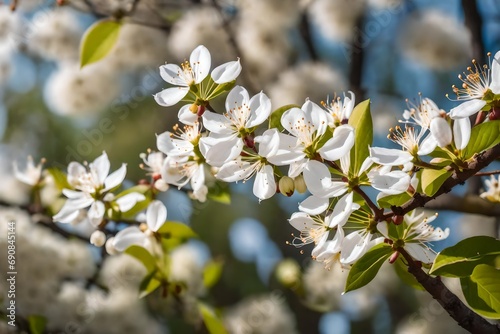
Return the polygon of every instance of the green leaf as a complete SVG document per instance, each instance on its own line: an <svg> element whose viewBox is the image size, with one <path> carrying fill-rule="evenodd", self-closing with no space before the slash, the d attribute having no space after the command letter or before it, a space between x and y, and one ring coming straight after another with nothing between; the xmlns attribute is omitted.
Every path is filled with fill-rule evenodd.
<svg viewBox="0 0 500 334"><path fill-rule="evenodd" d="M157 232L162 235L162 237L166 238L181 239L183 240L197 237L197 235L190 227L185 224L178 222L170 221L166 221L160 228Z"/></svg>
<svg viewBox="0 0 500 334"><path fill-rule="evenodd" d="M148 185L140 184L142 185L137 185L129 188L121 192L115 196L115 199L117 199L131 193L135 192L143 194L145 194L150 190L150 186Z"/></svg>
<svg viewBox="0 0 500 334"><path fill-rule="evenodd" d="M203 282L205 287L209 288L215 285L219 280L221 276L223 267L223 261L218 260L214 260L207 263L207 264L204 269L203 274Z"/></svg>
<svg viewBox="0 0 500 334"><path fill-rule="evenodd" d="M108 20L102 20L95 23L87 30L82 39L80 47L80 65L82 68L87 65L98 61L105 57L113 48L118 38L121 25L119 22Z"/></svg>
<svg viewBox="0 0 500 334"><path fill-rule="evenodd" d="M354 263L349 272L346 283L345 292L347 292L358 289L366 285L375 277L383 263L390 257L393 252L392 247L385 243L381 243L372 248L357 261Z"/></svg>
<svg viewBox="0 0 500 334"><path fill-rule="evenodd" d="M401 206L412 198L412 196L407 193L401 193L403 194L385 196L378 199L377 202L380 207L386 208L390 208L393 206Z"/></svg>
<svg viewBox="0 0 500 334"><path fill-rule="evenodd" d="M300 110L300 106L295 104L290 104L281 107L273 111L270 116L269 121L269 128L277 128L279 132L285 130L281 124L281 118L284 113L285 112L290 109L295 108L299 108Z"/></svg>
<svg viewBox="0 0 500 334"><path fill-rule="evenodd" d="M216 84L211 77L209 77L210 83L209 81L210 86L205 86L208 87L213 87L213 85L217 85L217 87L211 92L207 98L207 100L209 100L213 99L226 92L229 91L235 86L236 80L227 83L221 84Z"/></svg>
<svg viewBox="0 0 500 334"><path fill-rule="evenodd" d="M162 282L156 278L155 277L156 273L156 269L147 275L146 276L141 282L139 289L140 289L140 293L139 298L142 298L148 295L153 292L161 286Z"/></svg>
<svg viewBox="0 0 500 334"><path fill-rule="evenodd" d="M495 319L500 319L500 283L500 271L491 266L480 264L474 270L470 277L464 277L460 278L463 293L467 302L471 308L479 314L485 317Z"/></svg>
<svg viewBox="0 0 500 334"><path fill-rule="evenodd" d="M353 110L348 122L355 130L355 142L354 146L351 150L351 159L350 172L354 175L359 176L358 173L364 160L369 156L369 148L372 144L373 138L373 125L370 110L370 100L368 99L358 104Z"/></svg>
<svg viewBox="0 0 500 334"><path fill-rule="evenodd" d="M62 171L59 168L54 167L48 168L47 169L47 170L53 178L56 186L61 192L64 189L73 189L73 188L69 183L67 180L67 175Z"/></svg>
<svg viewBox="0 0 500 334"><path fill-rule="evenodd" d="M445 249L438 254L430 270L430 274L451 277L463 277L470 276L477 265L494 263L495 259L500 255L500 241L492 237L484 236L476 236L461 241L455 245Z"/></svg>
<svg viewBox="0 0 500 334"><path fill-rule="evenodd" d="M500 143L500 123L499 119L494 121L486 122L473 127L471 131L471 136L468 144L462 153L462 156L467 159L471 158L474 154L479 153L492 147Z"/></svg>
<svg viewBox="0 0 500 334"><path fill-rule="evenodd" d="M422 286L416 279L413 275L408 272L408 267L405 265L400 257L393 265L396 272L396 273L403 282L408 285L415 289L420 290L425 290ZM390 224L393 225L395 224Z"/></svg>
<svg viewBox="0 0 500 334"><path fill-rule="evenodd" d="M29 328L29 333L32 334L42 334L45 332L45 328L47 321L48 320L44 317L39 315L31 315L26 319L28 320Z"/></svg>
<svg viewBox="0 0 500 334"><path fill-rule="evenodd" d="M428 196L433 196L440 188L443 183L449 178L452 173L444 169L438 169L440 170L426 168L422 170L421 177L422 188L424 193Z"/></svg>
<svg viewBox="0 0 500 334"><path fill-rule="evenodd" d="M215 313L213 309L204 303L198 302L198 307L201 314L204 322L210 334L226 334L228 333L224 326L220 317Z"/></svg>
<svg viewBox="0 0 500 334"><path fill-rule="evenodd" d="M145 248L135 245L133 245L128 247L125 251L125 253L130 255L137 259L144 265L147 270L148 274L156 270L156 260Z"/></svg>
<svg viewBox="0 0 500 334"><path fill-rule="evenodd" d="M207 197L211 200L224 204L230 204L231 202L231 196L229 184L222 182L217 182L213 184L215 185L209 187Z"/></svg>

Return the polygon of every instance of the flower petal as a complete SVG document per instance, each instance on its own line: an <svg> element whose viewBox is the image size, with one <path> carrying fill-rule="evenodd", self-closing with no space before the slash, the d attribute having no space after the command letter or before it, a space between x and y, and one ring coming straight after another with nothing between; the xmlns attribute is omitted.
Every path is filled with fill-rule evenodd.
<svg viewBox="0 0 500 334"><path fill-rule="evenodd" d="M323 164L317 161L312 160L308 162L304 169L303 173L305 182L309 191L314 195L320 197L330 197L339 196L345 193L347 189L347 184L343 182L332 181L330 172L327 167Z"/></svg>
<svg viewBox="0 0 500 334"><path fill-rule="evenodd" d="M211 56L209 51L204 45L200 45L191 52L190 58L190 62L191 66L194 76L195 83L197 84L204 80L209 73L211 65Z"/></svg>
<svg viewBox="0 0 500 334"><path fill-rule="evenodd" d="M234 159L239 156L243 149L243 142L239 137L233 136L235 137L220 141L209 148L205 155L207 163L215 167L221 167L224 163Z"/></svg>
<svg viewBox="0 0 500 334"><path fill-rule="evenodd" d="M202 116L203 122L204 127L208 130L215 133L220 134L230 134L235 132L231 128L231 122L223 115L208 111L205 111Z"/></svg>
<svg viewBox="0 0 500 334"><path fill-rule="evenodd" d="M146 216L146 220L149 230L156 232L158 231L160 227L164 224L167 218L167 210L165 206L162 202L158 200L153 200L150 204L147 209Z"/></svg>
<svg viewBox="0 0 500 334"><path fill-rule="evenodd" d="M307 198L299 204L299 210L308 214L313 215L318 215L322 213L328 209L329 203L329 199L327 198L321 198L314 196L310 196Z"/></svg>
<svg viewBox="0 0 500 334"><path fill-rule="evenodd" d="M489 86L489 87L494 94L500 94L500 51L497 51L492 61L490 77L491 77L491 82Z"/></svg>
<svg viewBox="0 0 500 334"><path fill-rule="evenodd" d="M132 192L116 199L116 201L115 201L119 207L120 211L123 212L129 211L131 209L139 202L143 201L147 198L142 194L137 192Z"/></svg>
<svg viewBox="0 0 500 334"><path fill-rule="evenodd" d="M291 225L296 229L300 231L313 229L315 227L315 223L313 219L307 214L303 212L297 212L292 214L291 218L288 220Z"/></svg>
<svg viewBox="0 0 500 334"><path fill-rule="evenodd" d="M183 71L178 65L174 64L168 64L160 66L160 75L164 81L176 86L188 86L188 84L185 80L183 73Z"/></svg>
<svg viewBox="0 0 500 334"><path fill-rule="evenodd" d="M230 161L224 164L217 172L216 177L221 180L227 182L234 182L246 179L250 177L255 170L255 165L248 162L243 162L240 160L236 160L234 161Z"/></svg>
<svg viewBox="0 0 500 334"><path fill-rule="evenodd" d="M109 190L118 186L122 183L125 178L127 170L126 165L124 162L121 167L117 170L111 174L105 179L104 184L105 187L104 190L105 191Z"/></svg>
<svg viewBox="0 0 500 334"><path fill-rule="evenodd" d="M156 94L154 96L155 101L160 105L166 107L175 105L185 97L189 91L189 87L173 87L171 88L167 88Z"/></svg>
<svg viewBox="0 0 500 334"><path fill-rule="evenodd" d="M227 83L233 81L238 77L242 69L239 58L237 61L228 62L217 67L212 71L211 75L214 82L218 84L222 84Z"/></svg>
<svg viewBox="0 0 500 334"><path fill-rule="evenodd" d="M321 135L325 133L325 132L328 127L328 115L326 111L320 107L315 103L309 100L308 100L303 104L302 108L313 126L315 131L317 132L317 135Z"/></svg>
<svg viewBox="0 0 500 334"><path fill-rule="evenodd" d="M115 249L121 252L125 251L129 246L134 245L144 246L146 242L146 236L138 227L134 226L130 226L117 233L113 240L113 245Z"/></svg>
<svg viewBox="0 0 500 334"><path fill-rule="evenodd" d="M91 206L88 212L87 216L91 224L96 227L102 222L104 216L105 210L105 206L103 202L99 201L95 201Z"/></svg>
<svg viewBox="0 0 500 334"><path fill-rule="evenodd" d="M343 196L336 204L334 208L332 213L328 217L328 227L333 228L339 226L344 226L352 212L358 209L359 205L353 202L353 194L352 192Z"/></svg>
<svg viewBox="0 0 500 334"><path fill-rule="evenodd" d="M373 161L378 164L383 165L394 166L403 165L413 160L413 156L408 152L396 149L390 149L379 147L370 147L370 155Z"/></svg>
<svg viewBox="0 0 500 334"><path fill-rule="evenodd" d="M435 253L427 246L423 244L417 243L406 243L404 247L404 248L414 259L423 263L432 263L436 257L436 253Z"/></svg>
<svg viewBox="0 0 500 334"><path fill-rule="evenodd" d="M97 181L102 185L108 175L110 168L110 162L106 152L103 152L101 156L97 157L90 165L89 168L92 174L97 177Z"/></svg>
<svg viewBox="0 0 500 334"><path fill-rule="evenodd" d="M437 143L433 136L429 133L422 141L419 146L417 154L420 155L427 155L431 153L436 149Z"/></svg>
<svg viewBox="0 0 500 334"><path fill-rule="evenodd" d="M257 172L253 187L253 192L256 197L260 200L264 200L269 198L273 196L276 192L276 185L274 175L273 167L270 165L266 165Z"/></svg>
<svg viewBox="0 0 500 334"><path fill-rule="evenodd" d="M363 238L359 232L354 232L349 234L345 237L342 245L340 262L343 264L352 264L364 255L368 249L368 243L370 239L370 235L369 234L364 237Z"/></svg>
<svg viewBox="0 0 500 334"><path fill-rule="evenodd" d="M394 195L403 193L407 191L410 185L411 178L407 173L400 171L393 171L383 174L377 174L371 178L371 186L376 189L386 194L390 195Z"/></svg>
<svg viewBox="0 0 500 334"><path fill-rule="evenodd" d="M173 134L171 132L167 131L157 136L157 146L159 150L169 156L175 157L180 156L189 155L193 151L193 147L192 143L184 140L174 139L172 138Z"/></svg>
<svg viewBox="0 0 500 334"><path fill-rule="evenodd" d="M266 121L269 116L271 112L271 102L268 96L261 92L260 93L252 97L249 102L249 106L251 111L245 127L247 128L251 128L259 125Z"/></svg>
<svg viewBox="0 0 500 334"><path fill-rule="evenodd" d="M454 120L453 129L454 144L457 148L461 150L464 149L467 145L469 141L471 133L471 124L469 118L461 118Z"/></svg>
<svg viewBox="0 0 500 334"><path fill-rule="evenodd" d="M444 118L438 117L432 120L430 126L430 130L437 143L439 147L443 148L452 143L452 131L447 121Z"/></svg>
<svg viewBox="0 0 500 334"><path fill-rule="evenodd" d="M452 119L463 118L473 115L483 108L486 104L486 101L482 100L478 100L474 99L474 100L467 101L452 109L451 109L449 114Z"/></svg>
<svg viewBox="0 0 500 334"><path fill-rule="evenodd" d="M198 120L199 116L195 113L191 112L190 107L192 106L189 104L185 105L179 110L178 115L179 121L187 125L195 125L195 124Z"/></svg>
<svg viewBox="0 0 500 334"><path fill-rule="evenodd" d="M348 154L354 145L354 130L351 126L347 125L342 125L334 129L333 137L327 141L319 151L320 155L325 159L331 161L335 161Z"/></svg>

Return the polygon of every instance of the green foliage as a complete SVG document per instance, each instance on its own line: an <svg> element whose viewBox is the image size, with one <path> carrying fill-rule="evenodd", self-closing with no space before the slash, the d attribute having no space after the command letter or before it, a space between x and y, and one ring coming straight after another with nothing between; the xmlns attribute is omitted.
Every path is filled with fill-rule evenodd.
<svg viewBox="0 0 500 334"><path fill-rule="evenodd" d="M182 240L186 240L190 238L196 238L197 234L188 226L185 224L178 222L170 221L166 221L160 228L157 232L164 238L170 238Z"/></svg>
<svg viewBox="0 0 500 334"><path fill-rule="evenodd" d="M37 315L29 315L27 319L28 321L30 334L42 334L45 332L45 328L47 321L45 317Z"/></svg>
<svg viewBox="0 0 500 334"><path fill-rule="evenodd" d="M475 267L481 264L492 264L500 254L500 240L486 236L476 236L461 241L455 245L445 249L438 254L430 270L430 274L451 277L465 277L470 276L473 272Z"/></svg>
<svg viewBox="0 0 500 334"><path fill-rule="evenodd" d="M204 269L203 274L203 282L205 287L209 288L215 285L219 280L221 276L224 262L222 261L213 260L213 261L208 262Z"/></svg>
<svg viewBox="0 0 500 334"><path fill-rule="evenodd" d="M210 76L209 77L210 83L214 85L218 85L216 87L210 94L206 99L207 101L215 98L221 95L226 92L230 91L235 85L236 81L232 81L227 83L221 84L216 84ZM214 87L212 86L207 86L210 87Z"/></svg>
<svg viewBox="0 0 500 334"><path fill-rule="evenodd" d="M500 270L488 265L482 264L476 266L471 276L460 278L463 293L467 302L471 308L479 314L485 317L495 319L500 319L500 283Z"/></svg>
<svg viewBox="0 0 500 334"><path fill-rule="evenodd" d="M207 197L211 200L224 204L230 204L231 202L231 194L229 185L226 183L218 181L214 185L209 187Z"/></svg>
<svg viewBox="0 0 500 334"><path fill-rule="evenodd" d="M50 167L52 168L47 168L47 170L53 178L56 186L61 192L64 189L73 189L67 180L67 175L62 171L58 168L54 167Z"/></svg>
<svg viewBox="0 0 500 334"><path fill-rule="evenodd" d="M387 244L383 243L375 246L366 253L357 261L353 265L349 272L346 283L345 292L347 292L358 289L368 284L375 277L382 265L390 256L393 252L392 247Z"/></svg>
<svg viewBox="0 0 500 334"><path fill-rule="evenodd" d="M408 272L408 268L403 262L402 258L400 256L393 265L394 268L396 273L401 280L406 284L417 290L425 290L422 286L416 279L413 275ZM395 224L390 224L393 225Z"/></svg>
<svg viewBox="0 0 500 334"><path fill-rule="evenodd" d="M140 293L139 298L142 298L148 295L153 292L161 286L162 282L155 277L157 272L156 270L153 271L147 274L141 282L139 289Z"/></svg>
<svg viewBox="0 0 500 334"><path fill-rule="evenodd" d="M295 108L300 108L300 106L295 104L291 104L280 107L272 112L269 118L269 128L277 128L279 132L285 130L281 124L281 118L284 113L285 112L290 109Z"/></svg>
<svg viewBox="0 0 500 334"><path fill-rule="evenodd" d="M468 159L474 156L474 154L479 153L492 147L500 143L500 123L499 119L494 121L486 122L473 127L471 131L471 136L468 144L462 153L464 159Z"/></svg>
<svg viewBox="0 0 500 334"><path fill-rule="evenodd" d="M407 193L403 193L401 194L393 195L389 195L378 199L377 202L378 205L383 208L390 208L393 206L401 206L412 198L412 196Z"/></svg>
<svg viewBox="0 0 500 334"><path fill-rule="evenodd" d="M82 39L80 47L80 65L82 68L87 65L98 61L105 57L113 48L118 38L121 26L120 22L104 19L106 20L101 20L95 23L90 27L88 29Z"/></svg>
<svg viewBox="0 0 500 334"><path fill-rule="evenodd" d="M428 196L433 196L440 188L445 181L449 178L452 173L444 169L438 169L440 170L426 168L422 170L420 175L420 179L422 186L423 192Z"/></svg>
<svg viewBox="0 0 500 334"><path fill-rule="evenodd" d="M214 310L207 305L203 303L199 302L198 307L201 314L204 322L210 334L226 334L228 333L223 324L221 319L214 311Z"/></svg>
<svg viewBox="0 0 500 334"><path fill-rule="evenodd" d="M141 262L145 267L148 273L153 273L156 269L156 261L154 257L144 248L136 245L133 245L128 247L125 251L125 253L130 255L132 256Z"/></svg>
<svg viewBox="0 0 500 334"><path fill-rule="evenodd" d="M352 126L355 130L355 144L351 152L351 159L350 172L354 175L358 175L358 173L364 160L369 156L369 148L372 144L373 138L373 125L370 110L370 100L368 99L360 103L354 108L349 120L348 124Z"/></svg>

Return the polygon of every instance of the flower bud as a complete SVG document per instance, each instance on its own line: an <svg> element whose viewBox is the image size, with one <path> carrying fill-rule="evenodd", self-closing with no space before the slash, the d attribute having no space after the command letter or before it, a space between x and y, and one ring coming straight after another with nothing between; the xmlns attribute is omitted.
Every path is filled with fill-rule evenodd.
<svg viewBox="0 0 500 334"><path fill-rule="evenodd" d="M110 255L115 255L119 253L114 246L114 237L111 237L106 241L105 246L106 252Z"/></svg>
<svg viewBox="0 0 500 334"><path fill-rule="evenodd" d="M279 181L279 189L281 193L287 196L289 196L293 195L295 189L294 180L291 178L287 176L283 176Z"/></svg>
<svg viewBox="0 0 500 334"><path fill-rule="evenodd" d="M294 182L295 188L301 194L306 192L307 191L307 187L304 180L303 174L300 174L300 175L294 178Z"/></svg>
<svg viewBox="0 0 500 334"><path fill-rule="evenodd" d="M105 244L106 240L106 236L105 233L99 230L97 230L93 232L90 237L90 243L96 246L97 247L101 247Z"/></svg>
<svg viewBox="0 0 500 334"><path fill-rule="evenodd" d="M283 286L288 287L292 287L299 283L301 276L300 266L298 264L294 259L285 259L278 264L276 268L275 274L277 279Z"/></svg>

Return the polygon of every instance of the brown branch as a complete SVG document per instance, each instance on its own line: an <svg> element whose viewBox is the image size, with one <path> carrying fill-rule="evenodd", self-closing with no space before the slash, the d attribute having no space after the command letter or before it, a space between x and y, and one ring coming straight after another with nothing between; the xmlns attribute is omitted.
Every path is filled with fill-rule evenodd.
<svg viewBox="0 0 500 334"><path fill-rule="evenodd" d="M460 326L472 333L485 334L494 333L498 334L500 331L500 325L490 323L467 307L464 303L445 286L439 277L432 277L423 271L420 264L414 261L412 257L403 249L399 248L398 250L404 257L408 263L408 272L414 276L417 280L433 298L439 302L439 303Z"/></svg>
<svg viewBox="0 0 500 334"><path fill-rule="evenodd" d="M426 208L436 210L447 210L472 214L478 214L491 217L500 217L500 204L491 202L476 195L466 195L462 197L452 194L445 194L429 202L426 206Z"/></svg>
<svg viewBox="0 0 500 334"><path fill-rule="evenodd" d="M485 60L485 56L484 45L482 34L482 17L478 11L477 4L476 0L462 0L461 4L464 14L464 23L471 33L472 54L475 59L481 64L483 64Z"/></svg>
<svg viewBox="0 0 500 334"><path fill-rule="evenodd" d="M379 221L386 220L396 215L400 215L401 216L419 207L424 207L425 204L433 200L437 197L446 193L450 192L452 188L459 184L463 184L468 179L487 166L500 156L500 145L498 145L477 155L476 159L468 164L468 168L460 172L455 171L443 184L437 192L432 196L416 193L413 198L401 206L395 206L391 207L392 212L387 213L381 216Z"/></svg>
<svg viewBox="0 0 500 334"><path fill-rule="evenodd" d="M41 214L36 214L32 216L33 223L37 224L49 229L58 234L68 239L77 239L89 243L89 238L75 233L70 232L60 227L54 223L51 217Z"/></svg>
<svg viewBox="0 0 500 334"><path fill-rule="evenodd" d="M474 175L478 176L487 176L491 175L500 174L500 170L495 170L493 171L479 172Z"/></svg>
<svg viewBox="0 0 500 334"><path fill-rule="evenodd" d="M365 201L372 211L374 215L376 220L383 214L383 209L379 208L370 198L359 186L356 186L352 188L354 192L358 193Z"/></svg>

